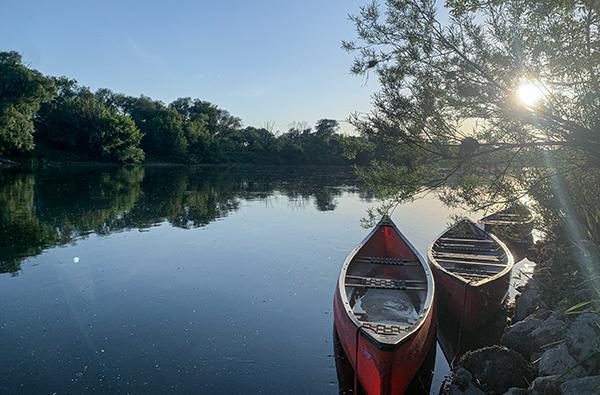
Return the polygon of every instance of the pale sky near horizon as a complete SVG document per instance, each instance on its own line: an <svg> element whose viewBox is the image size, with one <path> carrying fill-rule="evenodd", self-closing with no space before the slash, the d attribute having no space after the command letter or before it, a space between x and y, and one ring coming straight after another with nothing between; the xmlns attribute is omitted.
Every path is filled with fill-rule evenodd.
<svg viewBox="0 0 600 395"><path fill-rule="evenodd" d="M286 130L291 122L306 122L312 126L320 118L346 119L353 111L365 112L370 110L371 95L378 87L376 76L372 74L369 79L349 74L353 56L341 49L341 40L353 40L357 35L347 15L355 14L368 0L320 0L292 1L258 0L253 1L227 0L217 2L183 1L178 2L113 0L94 2L70 0L66 1L0 0L3 22L0 26L0 51L15 50L23 54L24 62L48 75L64 75L94 89L105 87L117 92L136 96L143 94L168 103L178 97L192 97L210 101L243 119L244 124L261 127L271 122L276 130Z"/></svg>

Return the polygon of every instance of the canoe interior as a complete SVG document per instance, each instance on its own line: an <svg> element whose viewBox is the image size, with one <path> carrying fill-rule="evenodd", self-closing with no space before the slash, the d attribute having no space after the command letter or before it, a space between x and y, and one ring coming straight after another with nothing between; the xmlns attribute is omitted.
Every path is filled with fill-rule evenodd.
<svg viewBox="0 0 600 395"><path fill-rule="evenodd" d="M497 275L505 270L510 263L510 259L503 247L489 234L470 221L464 220L457 223L436 240L431 251L433 257L438 265L466 282L473 283L482 282Z"/></svg>
<svg viewBox="0 0 600 395"><path fill-rule="evenodd" d="M397 342L399 338L404 337L421 321L427 300L428 288L427 276L418 257L404 241L393 226L381 225L355 254L347 269L344 280L346 296L353 314L361 326L379 342Z"/></svg>
<svg viewBox="0 0 600 395"><path fill-rule="evenodd" d="M522 204L515 204L505 209L487 216L481 219L481 222L487 225L520 225L532 223L533 219L533 216L530 210Z"/></svg>

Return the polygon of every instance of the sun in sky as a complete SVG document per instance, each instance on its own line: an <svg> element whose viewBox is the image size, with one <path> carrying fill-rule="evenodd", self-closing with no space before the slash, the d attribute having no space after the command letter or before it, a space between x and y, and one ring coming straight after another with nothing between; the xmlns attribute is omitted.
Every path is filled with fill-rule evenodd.
<svg viewBox="0 0 600 395"><path fill-rule="evenodd" d="M523 105L527 107L535 107L544 97L544 93L540 84L530 80L526 80L521 83L517 89L516 96L519 102Z"/></svg>

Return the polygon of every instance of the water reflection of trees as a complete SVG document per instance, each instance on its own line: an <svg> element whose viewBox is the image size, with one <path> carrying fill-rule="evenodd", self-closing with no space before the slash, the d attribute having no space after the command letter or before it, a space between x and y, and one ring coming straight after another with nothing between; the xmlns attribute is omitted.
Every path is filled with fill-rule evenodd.
<svg viewBox="0 0 600 395"><path fill-rule="evenodd" d="M10 272L15 273L20 269L21 257L39 254L46 246L51 245L56 238L56 231L50 226L41 222L37 216L34 201L34 176L28 175L0 174L0 252L0 273Z"/></svg>
<svg viewBox="0 0 600 395"><path fill-rule="evenodd" d="M140 184L143 178L143 169L112 169L100 171L87 168L70 170L58 173L42 174L35 177L34 200L37 216L41 222L49 225L57 231L58 243L67 243L77 238L90 233L95 233L105 235L127 226L121 218L134 207L140 196L141 190Z"/></svg>
<svg viewBox="0 0 600 395"><path fill-rule="evenodd" d="M265 200L278 193L294 201L312 202L319 211L335 210L337 198L346 191L360 192L361 199L370 199L370 195L359 187L351 171L339 169L313 169L289 168L267 169L196 167L149 167L145 168L78 168L44 171L38 174L0 173L0 273L18 273L23 258L39 254L50 246L70 243L91 233L105 235L128 229L145 229L167 221L173 226L188 229L204 226L238 209L242 200Z"/></svg>

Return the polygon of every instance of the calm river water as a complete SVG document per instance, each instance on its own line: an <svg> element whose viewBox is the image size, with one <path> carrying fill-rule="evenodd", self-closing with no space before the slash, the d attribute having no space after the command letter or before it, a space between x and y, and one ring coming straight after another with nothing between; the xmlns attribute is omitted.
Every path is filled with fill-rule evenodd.
<svg viewBox="0 0 600 395"><path fill-rule="evenodd" d="M343 367L343 356L336 352L333 330L332 299L343 258L368 232L359 225L368 208L377 204L348 170L283 168L276 169L149 167L142 169L110 169L80 168L47 170L36 175L0 172L0 389L0 393L62 394L67 393L281 393L332 394L351 391ZM396 209L393 220L422 253L454 214L431 195ZM436 393L447 370L447 362L438 347L431 393Z"/></svg>

